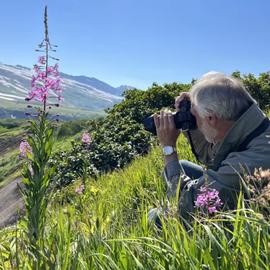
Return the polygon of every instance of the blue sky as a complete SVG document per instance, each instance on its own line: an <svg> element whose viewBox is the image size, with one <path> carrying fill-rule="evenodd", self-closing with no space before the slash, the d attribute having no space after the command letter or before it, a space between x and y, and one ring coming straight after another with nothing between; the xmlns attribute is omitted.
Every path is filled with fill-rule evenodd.
<svg viewBox="0 0 270 270"><path fill-rule="evenodd" d="M7 64L20 64L30 67L35 63L37 55L34 51L36 45L43 40L43 11L46 3L48 6L50 40L59 46L57 55L60 59L60 65L61 71L75 75L85 75L98 78L116 87L122 84L131 85L143 89L149 87L153 82L164 83L179 82L188 83L194 78L198 78L204 73L212 70L224 72L228 74L236 70L246 73L250 72L257 75L270 70L270 0L264 0L155 0L39 0L2 0L1 4L0 17L0 61Z"/></svg>

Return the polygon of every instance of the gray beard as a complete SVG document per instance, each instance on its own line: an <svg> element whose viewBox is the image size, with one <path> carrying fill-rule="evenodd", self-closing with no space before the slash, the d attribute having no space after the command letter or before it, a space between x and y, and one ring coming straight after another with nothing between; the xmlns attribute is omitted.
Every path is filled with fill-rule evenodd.
<svg viewBox="0 0 270 270"><path fill-rule="evenodd" d="M217 135L218 131L214 129L205 123L205 124L202 125L200 129L204 136L206 140L210 143L215 143L215 139Z"/></svg>

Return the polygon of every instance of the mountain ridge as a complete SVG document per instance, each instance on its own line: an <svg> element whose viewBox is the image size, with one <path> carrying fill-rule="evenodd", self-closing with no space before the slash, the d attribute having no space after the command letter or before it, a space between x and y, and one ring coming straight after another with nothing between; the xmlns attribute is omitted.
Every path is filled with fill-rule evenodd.
<svg viewBox="0 0 270 270"><path fill-rule="evenodd" d="M102 111L107 108L110 107L119 102L123 99L122 94L125 90L135 88L130 86L125 86L113 87L107 83L92 77L88 77L84 75L72 75L64 73L61 73L62 86L64 99L62 103L63 107L81 110ZM22 104L26 104L24 99L30 89L33 72L30 68L20 65L11 65L0 62L0 118L1 116L1 110L5 104L6 110L8 106L15 108L19 108Z"/></svg>

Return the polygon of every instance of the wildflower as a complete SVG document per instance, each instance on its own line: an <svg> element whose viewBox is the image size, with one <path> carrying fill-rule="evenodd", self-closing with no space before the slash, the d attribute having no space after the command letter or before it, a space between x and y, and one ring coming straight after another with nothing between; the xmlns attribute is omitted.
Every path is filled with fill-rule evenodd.
<svg viewBox="0 0 270 270"><path fill-rule="evenodd" d="M86 144L90 144L91 140L91 138L89 134L90 133L84 132L82 136L82 142Z"/></svg>
<svg viewBox="0 0 270 270"><path fill-rule="evenodd" d="M38 64L35 64L33 69L35 74L32 77L31 86L31 90L26 98L26 101L30 101L30 100L34 99L43 103L47 101L50 92L51 93L52 92L54 96L56 96L59 101L62 97L61 96L62 92L60 74L58 70L59 66L56 64L52 66L48 66L48 62L47 64L45 56L40 56L38 60ZM46 71L45 69L46 66Z"/></svg>
<svg viewBox="0 0 270 270"><path fill-rule="evenodd" d="M195 202L195 207L200 208L207 211L210 214L212 214L218 211L218 210L223 204L220 198L219 197L219 193L216 189L212 189L207 187L201 187L200 189L200 193L197 197L196 201Z"/></svg>
<svg viewBox="0 0 270 270"><path fill-rule="evenodd" d="M20 156L25 157L27 157L27 155L32 153L32 149L30 145L29 146L28 142L23 140L23 142L22 140L19 147L20 151Z"/></svg>
<svg viewBox="0 0 270 270"><path fill-rule="evenodd" d="M79 194L82 194L85 188L84 184L81 184L80 186L75 189L75 192Z"/></svg>

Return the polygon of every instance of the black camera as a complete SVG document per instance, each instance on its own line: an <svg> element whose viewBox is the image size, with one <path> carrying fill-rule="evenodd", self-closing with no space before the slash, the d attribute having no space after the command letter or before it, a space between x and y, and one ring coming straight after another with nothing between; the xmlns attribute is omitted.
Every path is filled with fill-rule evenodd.
<svg viewBox="0 0 270 270"><path fill-rule="evenodd" d="M191 104L190 100L186 99L184 99L180 102L179 107L180 111L177 112L173 114L174 118L175 125L177 129L181 129L182 131L195 129L197 128L196 121L195 117L190 113ZM143 122L145 129L150 132L156 135L156 129L154 121L153 116L148 116L150 117L145 118Z"/></svg>

